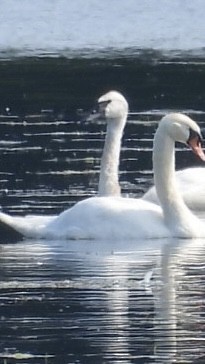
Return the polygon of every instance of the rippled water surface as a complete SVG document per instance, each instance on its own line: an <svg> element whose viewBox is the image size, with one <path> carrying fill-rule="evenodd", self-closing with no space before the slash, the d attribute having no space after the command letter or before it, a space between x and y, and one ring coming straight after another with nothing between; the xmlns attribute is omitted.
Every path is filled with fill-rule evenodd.
<svg viewBox="0 0 205 364"><path fill-rule="evenodd" d="M22 356L22 362L27 363L162 363L183 363L203 363L205 353L204 346L204 242L180 242L173 241L144 243L146 242L115 244L103 241L91 242L54 242L26 241L15 245L2 245L0 258L1 274L0 288L1 292L1 357L16 360Z"/></svg>
<svg viewBox="0 0 205 364"><path fill-rule="evenodd" d="M129 40L121 27L124 38L123 52L111 49L109 55L106 43L100 56L98 46L95 52L84 52L82 44L77 55L59 44L60 51L56 48L57 40L62 38L61 27L49 38L51 18L47 19L44 10L26 33L24 26L32 19L27 0L23 1L22 24L18 19L20 2L16 1L11 12L5 14L8 4L14 5L12 1L2 1L4 7L0 17L8 20L7 26L2 20L3 32L0 36L0 44L2 56L0 64L0 203L2 211L12 214L58 214L81 199L97 194L100 162L106 129L104 122L92 123L81 119L82 111L90 110L99 96L108 90L115 89L123 93L129 102L130 111L122 142L119 176L123 195L139 197L152 185L152 141L159 119L167 112L176 110L185 112L196 120L203 129L205 122L204 92L205 76L203 52L197 58L193 41L200 47L201 32L194 35L199 22L192 20L192 30L181 53L166 53L156 50L156 37L142 49L132 49L128 53ZM81 363L85 364L124 363L129 364L180 363L200 364L205 362L204 271L204 241L161 240L112 242L108 241L20 241L14 244L0 234L0 363L62 364ZM187 148L177 144L176 169L203 165ZM197 16L200 3L196 1L174 13ZM173 51L176 25L169 37L160 30L162 45ZM46 29L35 49L34 25L41 29L46 25ZM149 11L144 13L144 7L151 8L146 0L141 7L140 20L151 16ZM9 26L18 20L18 28L13 37L1 38L3 34L8 36L12 30ZM60 10L56 2L42 1L43 6L51 7L50 14L54 14L50 4L56 4L56 15ZM54 50L55 58L43 58L45 49ZM85 27L85 34L78 38L80 43L88 33L95 38L94 34ZM7 39L17 44L16 37L21 40L18 51ZM103 40L108 40L105 30L98 28ZM31 54L42 56L32 58L18 57ZM167 7L178 7L181 3L175 1ZM185 52L190 46L194 52L190 55ZM49 47L45 46L47 39L52 40ZM116 35L114 31L111 41L115 43ZM137 3L128 1L128 7ZM181 40L185 40L181 27ZM147 26L141 36L147 32Z"/></svg>
<svg viewBox="0 0 205 364"><path fill-rule="evenodd" d="M5 362L44 363L172 363L175 358L177 363L202 363L204 359L204 242L194 241L150 241L114 243L109 241L83 242L78 241L54 242L26 241L15 244L0 244L0 268L1 272L0 289L1 330L0 355ZM42 112L38 115L1 116L1 140L0 144L1 162L1 205L3 211L13 214L23 214L27 213L48 214L58 213L81 199L96 194L100 160L104 139L105 127L104 123L94 124L78 120L63 120L59 119L50 112ZM152 139L156 124L165 110L151 111L135 112L130 113L124 136L121 156L120 177L123 193L140 197L152 182L152 168L151 161ZM177 167L199 164L189 150L180 146L177 153ZM204 113L193 110L189 112L204 126Z"/></svg>

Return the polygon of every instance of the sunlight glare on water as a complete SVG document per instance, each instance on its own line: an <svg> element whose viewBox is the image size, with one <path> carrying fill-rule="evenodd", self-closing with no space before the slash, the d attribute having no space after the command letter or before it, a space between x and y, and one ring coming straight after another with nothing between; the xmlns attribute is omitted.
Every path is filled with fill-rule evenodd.
<svg viewBox="0 0 205 364"><path fill-rule="evenodd" d="M114 0L109 5L105 2L94 0L87 2L80 0L75 1L57 0L52 1L44 0L37 0L33 3L29 0L18 1L12 0L2 0L0 18L0 52L3 57L30 55L60 55L68 57L77 53L88 55L97 51L103 53L110 49L127 50L129 53L129 48L161 50L165 52L175 50L191 51L197 54L204 54L204 43L202 35L205 29L202 15L205 10L204 0L197 0L193 3L178 0L170 1L156 0L152 1Z"/></svg>
<svg viewBox="0 0 205 364"><path fill-rule="evenodd" d="M204 2L200 0L193 2L176 0L133 1L115 0L111 2L52 0L2 0L0 15L0 191L1 211L13 215L30 215L50 216L58 214L83 199L97 194L101 158L106 130L105 122L92 123L81 119L79 115L89 113L99 96L110 90L119 90L127 98L130 110L122 141L119 176L123 196L139 198L153 184L152 157L153 136L160 118L170 111L180 111L192 116L204 129L205 121L204 97L205 70L204 55ZM113 242L109 241L56 241L22 240L13 245L0 231L0 361L5 364L21 362L25 364L174 364L201 364L205 362L204 329L204 299L205 295L204 274L205 240L179 240L175 239ZM176 170L203 165L188 148L176 145ZM199 211L198 216L205 221L204 211Z"/></svg>
<svg viewBox="0 0 205 364"><path fill-rule="evenodd" d="M166 241L157 240L125 242L89 241L25 241L14 244L0 244L1 335L0 356L4 360L23 358L28 362L51 363L83 362L86 357L86 363L128 363L133 362L166 364L175 361L181 363L198 363L205 356L203 333L204 320L203 313L204 241ZM1 116L1 135L0 150L2 163L1 168L1 205L3 211L13 214L57 214L82 199L96 194L100 161L105 133L105 125L101 123L95 125L73 121L67 116L68 121L59 119L53 114L45 117L41 114L33 117L21 116L16 119L5 115ZM125 130L121 155L120 176L123 194L138 197L152 184L152 167L151 162L152 140L158 120L165 110L139 112L132 110ZM191 152L181 147L177 149L177 168L187 165ZM191 110L189 113L200 120L200 125L204 123L204 112ZM190 165L197 164L195 160L189 160Z"/></svg>
<svg viewBox="0 0 205 364"><path fill-rule="evenodd" d="M1 337L3 346L8 348L18 339L18 347L39 357L47 354L56 356L56 360L61 359L63 364L72 357L81 359L81 355L103 363L103 358L109 362L116 363L120 362L127 363L134 360L162 363L172 363L173 357L179 362L191 363L196 359L204 356L203 333L200 329L204 326L203 309L203 287L200 283L203 279L204 241L183 241L171 240L146 243L147 242L127 242L126 247L122 244L102 241L90 242L50 242L26 241L17 245L2 245L0 262L1 270L1 309L4 314L2 324L6 331ZM15 305L15 317L12 313ZM57 363L54 358L50 361Z"/></svg>

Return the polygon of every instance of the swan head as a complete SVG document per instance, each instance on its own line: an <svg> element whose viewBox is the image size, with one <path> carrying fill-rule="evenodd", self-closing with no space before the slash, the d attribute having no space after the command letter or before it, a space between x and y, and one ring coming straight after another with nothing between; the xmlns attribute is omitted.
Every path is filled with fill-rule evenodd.
<svg viewBox="0 0 205 364"><path fill-rule="evenodd" d="M116 91L109 91L109 92L102 96L98 99L98 105L100 114L106 118L107 119L116 119L120 118L127 117L128 109L128 104L126 100L122 94Z"/></svg>
<svg viewBox="0 0 205 364"><path fill-rule="evenodd" d="M175 142L180 142L185 144L189 146L196 155L200 157L205 162L205 155L202 149L201 145L202 141L202 137L200 129L196 122L189 117L183 114L179 113L170 113L163 117L159 125L159 129L164 130L166 129L166 132L169 136Z"/></svg>
<svg viewBox="0 0 205 364"><path fill-rule="evenodd" d="M97 104L96 108L93 112L93 114L89 116L89 120L93 120L100 119L106 120L110 122L114 121L119 123L120 122L124 125L126 121L128 112L128 104L124 96L120 93L116 91L109 91L109 92L103 95L97 100Z"/></svg>

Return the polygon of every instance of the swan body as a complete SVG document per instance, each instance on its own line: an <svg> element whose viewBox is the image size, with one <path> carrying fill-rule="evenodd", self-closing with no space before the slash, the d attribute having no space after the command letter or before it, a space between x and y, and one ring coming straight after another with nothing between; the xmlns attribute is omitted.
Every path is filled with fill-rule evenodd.
<svg viewBox="0 0 205 364"><path fill-rule="evenodd" d="M120 196L121 190L118 179L119 164L121 143L124 128L127 120L128 110L128 104L126 100L122 94L116 91L110 91L104 95L99 98L97 103L98 109L93 116L90 116L89 119L105 119L107 122L107 130L106 134L105 141L101 162L100 174L98 188L98 192L99 196Z"/></svg>
<svg viewBox="0 0 205 364"><path fill-rule="evenodd" d="M99 239L120 240L142 238L151 239L153 235L157 238L171 236L169 231L163 221L161 208L155 204L143 200L129 199L118 197L92 197L79 202L71 208L63 212L58 217L52 217L42 219L37 216L33 217L12 217L6 214L0 213L0 220L14 229L19 231L22 235L31 238L58 239L87 239L92 240Z"/></svg>
<svg viewBox="0 0 205 364"><path fill-rule="evenodd" d="M94 197L77 204L71 209L63 213L53 222L46 227L46 235L49 231L50 237L54 236L56 231L62 231L61 238L80 239L104 239L109 240L145 238L148 239L153 237L170 236L170 234L163 222L161 209L157 205L141 200L131 199L127 199L119 197ZM71 221L71 225L65 231L64 227L67 223L67 221ZM81 221L78 220L83 211L85 211L85 215ZM143 222L148 221L149 229L147 227Z"/></svg>
<svg viewBox="0 0 205 364"><path fill-rule="evenodd" d="M188 207L192 210L197 211L205 211L205 168L201 167L192 167L194 168L189 168L182 170L176 171L176 178L179 189L184 201ZM159 204L159 200L156 193L156 189L153 185L144 195L143 198L144 200Z"/></svg>
<svg viewBox="0 0 205 364"><path fill-rule="evenodd" d="M200 130L197 124L190 118L181 114L176 113L166 115L160 122L154 139L153 156L153 162L155 185L161 207L148 201L141 199L133 199L118 197L93 197L82 201L78 203L71 208L63 212L57 217L44 218L36 223L35 218L12 217L5 214L0 213L0 222L5 224L27 237L50 239L104 239L117 240L142 239L172 237L188 238L205 237L205 228L202 223L188 208L185 204L178 190L175 178L175 140L189 145L196 154L205 160L205 156L201 148L200 141Z"/></svg>

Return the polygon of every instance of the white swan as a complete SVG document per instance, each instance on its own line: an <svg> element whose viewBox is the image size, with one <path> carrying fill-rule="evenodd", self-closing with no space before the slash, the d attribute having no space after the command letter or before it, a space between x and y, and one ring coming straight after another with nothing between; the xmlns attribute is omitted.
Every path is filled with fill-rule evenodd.
<svg viewBox="0 0 205 364"><path fill-rule="evenodd" d="M107 123L107 129L101 162L100 176L99 179L98 192L99 196L120 196L121 190L119 183L118 176L121 141L124 127L126 123L128 112L128 104L126 100L123 95L116 91L110 91L98 99L98 108L97 112L89 117L89 119L106 119Z"/></svg>
<svg viewBox="0 0 205 364"><path fill-rule="evenodd" d="M101 165L98 189L98 196L120 196L121 192L118 175L119 171L119 165L121 141L124 127L127 119L128 111L128 104L123 95L116 91L110 91L98 99L98 111L94 114L94 118L103 119L105 118L107 122L107 129L102 157L101 160ZM191 209L197 211L205 211L205 168L195 167L193 168L189 168L182 170L176 172L176 177L180 192L187 206ZM155 203L159 204L159 200L156 193L156 188L153 186L144 194L143 199Z"/></svg>
<svg viewBox="0 0 205 364"><path fill-rule="evenodd" d="M117 197L94 197L83 200L71 208L61 213L58 217L38 218L32 218L12 217L2 213L0 215L0 224L27 237L50 239L106 239L115 240L142 239L172 237L190 238L197 237L205 237L205 228L200 220L195 217L185 204L177 188L175 177L175 152L174 154L175 141L181 142L189 145L192 149L201 159L205 160L205 156L201 148L200 139L201 141L200 129L194 121L185 115L175 113L164 116L159 124L154 140L153 157L153 163L155 184L161 207L142 199L133 199Z"/></svg>
<svg viewBox="0 0 205 364"><path fill-rule="evenodd" d="M176 171L176 178L179 189L183 199L186 204L191 210L198 211L205 211L205 168L201 167L193 167L182 170ZM143 199L151 202L159 204L159 199L158 199L155 186L153 186L144 194Z"/></svg>
<svg viewBox="0 0 205 364"><path fill-rule="evenodd" d="M107 123L107 129L101 163L100 174L98 188L98 196L120 196L121 192L118 175L119 171L120 150L123 131L126 123L128 112L128 104L123 95L116 91L110 91L98 99L98 111L90 118L106 119ZM201 167L195 167L182 170L176 172L176 177L180 192L187 206L191 209L197 211L205 211L205 168ZM155 203L159 204L159 200L156 193L156 188L153 186L144 194L143 199Z"/></svg>

